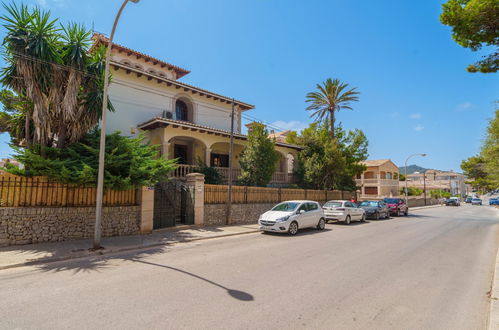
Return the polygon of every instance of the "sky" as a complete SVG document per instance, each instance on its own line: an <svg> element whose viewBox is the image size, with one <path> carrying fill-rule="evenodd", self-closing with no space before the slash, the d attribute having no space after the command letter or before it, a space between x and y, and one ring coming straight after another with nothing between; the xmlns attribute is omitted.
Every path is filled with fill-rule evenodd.
<svg viewBox="0 0 499 330"><path fill-rule="evenodd" d="M498 100L499 80L496 74L470 74L464 69L487 52L473 52L458 45L451 39L451 29L439 22L442 1L431 0L419 1L397 0L374 1L370 0L310 0L306 1L267 0L142 0L137 4L130 3L124 11L116 33L115 42L192 71L180 81L255 105L255 109L245 113L282 129L302 129L311 123L310 113L306 111L305 95L328 78L337 78L360 91L359 102L352 103L353 109L339 112L336 119L347 129L362 129L369 139L369 159L390 159L402 167L409 154L428 153L427 157L413 157L408 164L417 164L423 167L458 171L462 160L479 152L487 124L494 112L494 100ZM121 0L25 0L25 4L45 8L63 22L76 22L108 35ZM5 133L0 138L0 157L7 157L11 152L8 146L9 137ZM0 36L6 32L1 27Z"/></svg>

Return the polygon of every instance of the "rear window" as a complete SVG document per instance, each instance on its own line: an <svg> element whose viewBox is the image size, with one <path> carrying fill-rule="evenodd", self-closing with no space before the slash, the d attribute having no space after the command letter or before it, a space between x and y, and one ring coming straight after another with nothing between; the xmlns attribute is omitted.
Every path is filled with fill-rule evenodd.
<svg viewBox="0 0 499 330"><path fill-rule="evenodd" d="M378 202L372 201L364 201L360 203L361 208L362 206L369 207L376 207L378 206Z"/></svg>
<svg viewBox="0 0 499 330"><path fill-rule="evenodd" d="M340 207L342 206L342 202L328 202L324 204L324 207L329 207L333 208L336 207Z"/></svg>
<svg viewBox="0 0 499 330"><path fill-rule="evenodd" d="M399 201L400 199L389 198L385 198L384 201L385 203L390 204L395 204L399 203Z"/></svg>

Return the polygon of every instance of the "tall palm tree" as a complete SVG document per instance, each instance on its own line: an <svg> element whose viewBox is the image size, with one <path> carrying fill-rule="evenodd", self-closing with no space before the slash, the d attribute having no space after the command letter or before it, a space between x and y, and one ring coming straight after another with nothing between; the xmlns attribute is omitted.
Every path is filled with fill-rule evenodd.
<svg viewBox="0 0 499 330"><path fill-rule="evenodd" d="M321 84L316 85L318 91L308 93L306 97L306 102L312 103L305 109L308 110L314 111L311 116L316 118L316 121L329 121L331 139L334 139L335 135L334 129L335 121L335 111L339 111L343 109L347 109L352 110L349 102L358 101L358 96L360 93L356 91L356 88L347 89L349 84L342 83L337 79L332 80L331 77Z"/></svg>
<svg viewBox="0 0 499 330"><path fill-rule="evenodd" d="M32 108L25 112L25 135L24 140L28 143L62 148L68 143L79 141L89 130L96 126L100 118L104 67L103 62L103 49L96 49L89 54L90 32L80 25L74 24L59 27L56 20L50 19L50 12L43 11L38 8L31 10L25 5L17 6L13 3L9 5L3 5L7 15L0 17L7 32L3 44L7 67L2 71L1 83L32 103Z"/></svg>

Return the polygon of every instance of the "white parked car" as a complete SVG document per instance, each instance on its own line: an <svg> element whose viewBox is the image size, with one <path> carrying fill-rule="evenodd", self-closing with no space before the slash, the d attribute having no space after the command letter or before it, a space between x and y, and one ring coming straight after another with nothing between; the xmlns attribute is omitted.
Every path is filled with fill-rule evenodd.
<svg viewBox="0 0 499 330"><path fill-rule="evenodd" d="M280 203L260 216L258 223L259 223L259 229L263 231L274 232L287 232L292 235L295 235L298 231L298 229L310 227L315 227L319 230L323 230L325 227L325 220L322 208L321 208L319 203L313 201L300 200L296 201L287 201Z"/></svg>
<svg viewBox="0 0 499 330"><path fill-rule="evenodd" d="M338 200L327 201L323 206L324 214L326 221L334 220L337 221L342 221L348 224L355 220L365 222L366 218L365 210L359 207L354 203L350 201Z"/></svg>

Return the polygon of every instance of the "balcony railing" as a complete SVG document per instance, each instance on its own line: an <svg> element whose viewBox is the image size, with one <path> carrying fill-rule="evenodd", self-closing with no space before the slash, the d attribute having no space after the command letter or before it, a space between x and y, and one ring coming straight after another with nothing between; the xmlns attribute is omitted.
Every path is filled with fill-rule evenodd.
<svg viewBox="0 0 499 330"><path fill-rule="evenodd" d="M294 183L294 176L292 173L278 172L274 172L270 184L277 184ZM175 170L172 175L172 177L177 178L184 178L187 174L195 172L197 166L193 165L180 164ZM228 183L229 172L229 168L223 167L214 167L219 172L223 179L224 183ZM236 182L238 178L241 174L241 169L233 169L232 174L233 182Z"/></svg>
<svg viewBox="0 0 499 330"><path fill-rule="evenodd" d="M359 186L368 184L371 185L391 186L397 186L399 185L399 181L395 179L363 179L365 180L360 179L356 179L356 184Z"/></svg>

